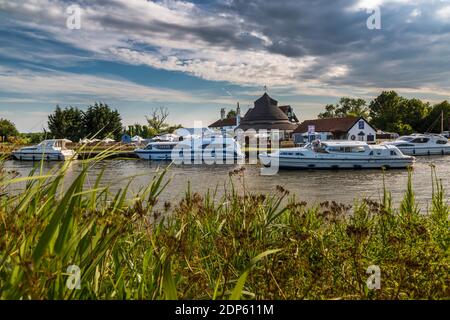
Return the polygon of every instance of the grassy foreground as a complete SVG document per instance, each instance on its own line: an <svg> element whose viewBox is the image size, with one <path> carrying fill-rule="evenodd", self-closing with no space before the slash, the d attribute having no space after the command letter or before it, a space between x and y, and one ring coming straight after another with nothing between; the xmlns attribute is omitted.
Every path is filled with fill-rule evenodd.
<svg viewBox="0 0 450 320"><path fill-rule="evenodd" d="M67 187L62 188L69 163L45 175L37 168L29 177L15 178L2 170L0 181L0 299L325 299L450 299L450 235L449 208L444 191L432 170L431 178L434 184L433 196L428 214L421 214L416 206L410 178L404 198L399 208L394 209L387 190L381 203L361 199L352 206L324 203L311 207L297 200L280 186L270 195L238 193L232 185L244 181L244 170L230 172L230 190L220 199L214 200L215 194L198 195L187 190L184 199L176 204L158 204L158 197L167 182L163 171L135 197L130 198L127 186L115 194L101 184L101 174L92 189L85 189L84 183L91 167L102 160L102 156L83 162L84 169ZM381 289L368 290L366 269L372 265L379 266L381 273ZM26 183L25 191L15 196L6 193L8 184ZM72 265L78 266L81 272L80 285L76 290L76 281Z"/></svg>

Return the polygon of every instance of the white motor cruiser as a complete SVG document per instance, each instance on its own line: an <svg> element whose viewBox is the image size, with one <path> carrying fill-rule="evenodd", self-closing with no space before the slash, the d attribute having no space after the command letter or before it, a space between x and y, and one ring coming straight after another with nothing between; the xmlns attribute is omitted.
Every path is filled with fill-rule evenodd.
<svg viewBox="0 0 450 320"><path fill-rule="evenodd" d="M398 168L406 168L414 164L415 158L413 157L404 155L399 149L394 146L368 145L367 143L356 141L314 141L304 147L281 149L271 154L263 153L259 155L260 160L263 165L268 166L276 164L276 158L278 158L280 168L314 169L347 169Z"/></svg>
<svg viewBox="0 0 450 320"><path fill-rule="evenodd" d="M27 160L31 161L50 160L48 161L55 160L62 161L72 159L76 159L77 155L75 151L70 149L66 149L66 144L72 141L65 139L53 139L51 140L45 140L38 144L34 146L24 147L12 153L14 157L19 160Z"/></svg>
<svg viewBox="0 0 450 320"><path fill-rule="evenodd" d="M206 162L224 163L235 162L245 157L238 143L233 138L211 137L197 139L189 139L181 141L167 142L150 142L145 148L135 150L135 152L139 158L147 160L159 160L178 161L181 163L190 163L196 159Z"/></svg>
<svg viewBox="0 0 450 320"><path fill-rule="evenodd" d="M432 134L413 134L411 135L399 137L397 140L390 142L385 142L381 144L385 145L394 146L401 150L403 154L410 155L418 156L431 155L450 155L450 145L449 141L446 137L442 135Z"/></svg>

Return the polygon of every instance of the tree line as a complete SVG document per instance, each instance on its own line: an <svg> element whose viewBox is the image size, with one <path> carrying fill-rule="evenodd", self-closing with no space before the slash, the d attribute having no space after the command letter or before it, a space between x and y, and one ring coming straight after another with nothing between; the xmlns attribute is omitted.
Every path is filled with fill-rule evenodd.
<svg viewBox="0 0 450 320"><path fill-rule="evenodd" d="M0 142L11 142L16 144L33 143L37 143L43 140L52 138L59 139L65 138L76 142L85 138L95 138L99 139L112 138L119 141L124 133L132 137L137 135L147 139L165 133L170 133L182 126L180 125L168 125L167 120L169 113L167 108L161 107L152 111L150 115L145 117L147 124L142 125L137 123L124 128L121 117L117 109L113 109L107 104L101 102L97 102L92 105L88 106L86 110L71 106L63 108L57 105L53 113L49 115L47 123L48 129L38 133L28 133L20 134L17 129L14 123L6 119L0 118Z"/></svg>
<svg viewBox="0 0 450 320"><path fill-rule="evenodd" d="M168 109L164 107L157 108L159 109L154 109L150 115L145 117L147 124L142 125L138 123L129 126L125 129L124 133L132 137L136 135L146 139L154 137L161 134L167 133L171 133L182 126L180 125L170 125L166 122L169 115Z"/></svg>
<svg viewBox="0 0 450 320"><path fill-rule="evenodd" d="M63 109L57 104L55 111L48 117L49 138L55 138L59 139L64 138L74 141L78 141L86 137L94 137L100 139L108 138L120 139L122 132L122 120L118 111L110 108L107 104L101 103L96 103L88 107L86 111L70 106Z"/></svg>
<svg viewBox="0 0 450 320"><path fill-rule="evenodd" d="M166 123L169 113L167 109L163 107L153 110L150 116L146 116L147 125L142 125L137 123L123 128L121 117L119 113L116 109L111 109L107 104L101 103L97 103L88 107L86 111L83 111L78 108L69 106L63 109L57 106L54 112L49 116L48 121L49 135L54 138L66 138L75 141L86 138L95 138L99 139L112 138L119 141L124 133L132 137L137 135L143 138L150 138L163 133L170 132L182 126L171 126Z"/></svg>
<svg viewBox="0 0 450 320"><path fill-rule="evenodd" d="M444 129L450 128L450 104L447 100L433 105L415 98L410 99L400 96L396 91L384 91L377 97L368 103L367 100L344 97L336 104L330 104L325 106L325 111L318 115L319 118L328 118L352 116L365 118L378 129L388 132L394 132L402 135L417 132L427 132L440 133L440 121L437 121L443 112L444 118Z"/></svg>
<svg viewBox="0 0 450 320"><path fill-rule="evenodd" d="M169 133L182 126L178 125L171 126L166 122L169 115L167 108L154 109L150 115L145 118L147 123L143 125L137 123L124 128L120 114L117 110L102 102L98 102L90 106L84 111L76 107L69 106L64 109L58 106L48 118L48 131L28 134L20 134L13 123L6 119L0 118L0 142L11 141L15 142L25 139L32 143L36 143L46 138L65 138L75 141L88 137L101 139L109 137L119 140L124 133L130 136L137 135L147 139L163 133ZM450 104L447 100L433 105L415 98L411 99L400 96L394 91L385 91L368 103L365 99L342 97L337 104L327 104L323 113L318 114L318 118L328 118L353 116L366 118L373 125L380 130L402 134L409 134L415 132L431 132L440 133L440 115L444 114L444 129L450 128ZM235 112L233 109L226 117L235 116Z"/></svg>

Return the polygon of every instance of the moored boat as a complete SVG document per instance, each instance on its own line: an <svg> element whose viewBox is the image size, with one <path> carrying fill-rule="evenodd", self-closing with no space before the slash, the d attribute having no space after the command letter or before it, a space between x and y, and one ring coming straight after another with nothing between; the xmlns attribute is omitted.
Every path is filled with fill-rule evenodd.
<svg viewBox="0 0 450 320"><path fill-rule="evenodd" d="M445 136L436 134L411 134L413 135L403 136L394 141L381 143L384 145L394 146L401 150L403 154L408 155L418 156L435 155L450 155L450 145L449 141Z"/></svg>
<svg viewBox="0 0 450 320"><path fill-rule="evenodd" d="M211 137L195 139L189 139L181 141L165 142L151 142L144 148L134 150L138 157L145 160L152 160L159 161L164 160L173 161L177 161L181 163L189 163L195 160L200 160L203 162L213 163L232 162L243 159L245 156L241 150L240 146L233 138Z"/></svg>
<svg viewBox="0 0 450 320"><path fill-rule="evenodd" d="M49 140L45 140L38 144L34 146L30 146L21 148L13 152L12 154L17 160L38 161L42 160L55 161L63 161L71 159L76 159L77 155L75 151L66 147L66 143L71 143L71 141L66 139L53 139Z"/></svg>
<svg viewBox="0 0 450 320"><path fill-rule="evenodd" d="M404 155L399 149L394 146L368 145L367 143L356 141L316 141L303 147L281 149L271 154L263 153L259 155L261 163L266 166L276 165L277 161L280 168L313 169L356 169L395 168L407 168L414 164L415 158L413 157Z"/></svg>

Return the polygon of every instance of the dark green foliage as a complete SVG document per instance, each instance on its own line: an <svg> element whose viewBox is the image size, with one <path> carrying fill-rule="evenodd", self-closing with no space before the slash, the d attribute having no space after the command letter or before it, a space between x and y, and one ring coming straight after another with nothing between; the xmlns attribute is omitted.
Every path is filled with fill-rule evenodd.
<svg viewBox="0 0 450 320"><path fill-rule="evenodd" d="M82 111L77 108L69 107L62 109L57 105L53 114L49 115L48 120L48 127L50 132L49 137L61 139L64 138L69 139L73 141L77 141L85 136L85 131L83 125L83 121L84 115Z"/></svg>
<svg viewBox="0 0 450 320"><path fill-rule="evenodd" d="M25 139L27 139L27 142L31 144L37 144L41 142L46 139L49 134L45 132L38 132L34 133L26 133L22 134Z"/></svg>
<svg viewBox="0 0 450 320"><path fill-rule="evenodd" d="M434 105L430 111L427 117L424 118L422 125L423 131L428 130L435 133L440 133L441 126L440 121L441 114L443 113L444 123L444 131L450 131L450 104L448 101L444 101L444 102Z"/></svg>
<svg viewBox="0 0 450 320"><path fill-rule="evenodd" d="M106 104L96 102L93 106L89 106L86 112L74 107L68 107L62 110L58 105L53 113L48 117L49 137L58 138L66 138L76 142L85 137L102 139L108 137L113 137L117 140L121 138L122 128L121 117L117 110L113 110Z"/></svg>
<svg viewBox="0 0 450 320"><path fill-rule="evenodd" d="M429 212L418 212L410 179L399 210L393 209L389 192L385 189L382 201L359 200L352 206L326 202L308 207L305 202L297 200L280 186L269 195L238 193L234 183L244 181L244 172L240 170L231 173L230 191L218 199L214 193L203 196L187 191L184 199L177 204L158 204L158 197L165 184L164 174L158 175L152 183L133 197L129 197L128 185L112 195L108 186L102 186L102 173L88 190L83 183L91 168L107 156L107 151L98 158L83 162L84 170L62 189L70 163L46 175L33 173L29 177L12 179L1 170L0 187L26 182L26 189L18 195L0 194L0 299L237 299L241 298L260 299L450 299L450 213L445 194L433 170L434 190ZM81 270L81 290L72 290L66 287L69 265L78 265ZM381 270L381 290L367 289L367 267L377 265Z"/></svg>
<svg viewBox="0 0 450 320"><path fill-rule="evenodd" d="M417 99L407 99L398 95L395 91L384 92L381 93L378 97L371 102L369 106L370 112L370 117L373 125L384 131L392 132L396 132L400 134L408 134L414 132L423 132L427 129L423 127L423 121L428 115L431 109L430 105Z"/></svg>
<svg viewBox="0 0 450 320"><path fill-rule="evenodd" d="M366 101L363 99L354 99L346 97L340 99L338 104L334 105L330 104L325 107L325 112L318 115L318 118L324 119L325 118L346 117L350 116L359 117L363 117L368 118L368 110L366 105Z"/></svg>
<svg viewBox="0 0 450 320"><path fill-rule="evenodd" d="M428 132L441 133L440 119L442 111L444 115L444 131L450 129L450 103L446 101L433 106L418 99L408 99L398 95L395 91L384 91L366 106L366 101L362 99L341 98L338 104L325 106L325 112L319 114L318 117L323 118L344 117L348 116L363 117L370 121L372 125L378 129L388 132L394 132L402 135L417 132Z"/></svg>
<svg viewBox="0 0 450 320"><path fill-rule="evenodd" d="M236 110L231 110L227 113L226 118L229 119L236 118L237 114Z"/></svg>
<svg viewBox="0 0 450 320"><path fill-rule="evenodd" d="M113 110L106 104L100 103L96 103L92 106L89 106L87 110L84 114L83 121L83 126L86 133L86 136L91 137L95 136L96 138L101 139L108 137L114 137L115 140L119 140L121 136L122 132L122 126L120 114L117 110Z"/></svg>
<svg viewBox="0 0 450 320"><path fill-rule="evenodd" d="M14 123L6 119L0 118L0 142L2 141L6 141L11 137L15 137L19 135Z"/></svg>

